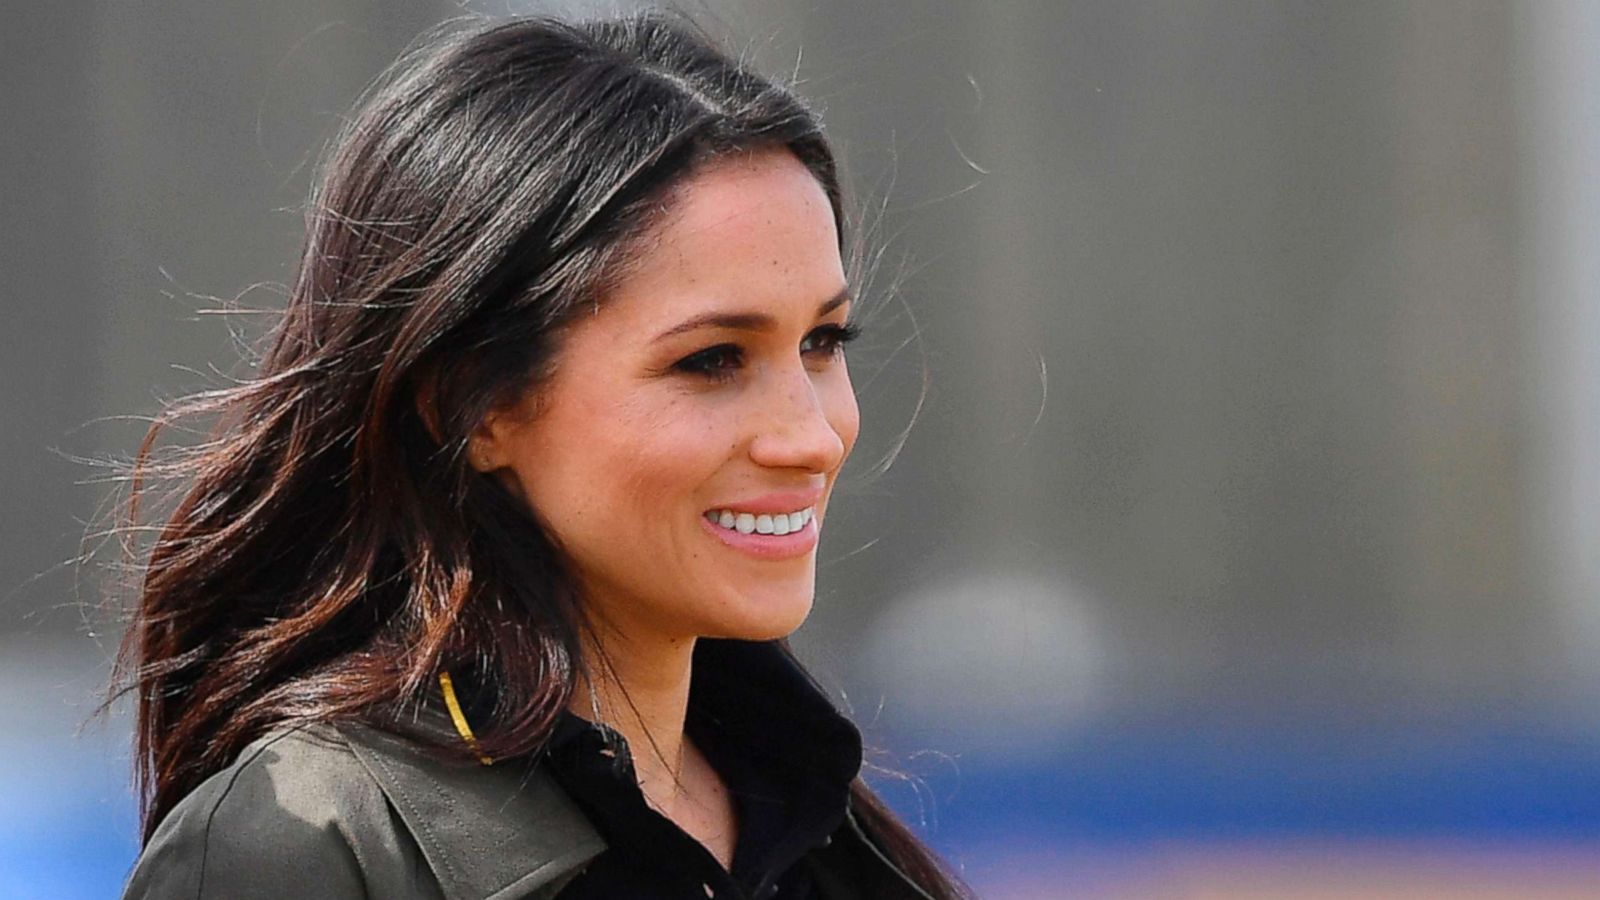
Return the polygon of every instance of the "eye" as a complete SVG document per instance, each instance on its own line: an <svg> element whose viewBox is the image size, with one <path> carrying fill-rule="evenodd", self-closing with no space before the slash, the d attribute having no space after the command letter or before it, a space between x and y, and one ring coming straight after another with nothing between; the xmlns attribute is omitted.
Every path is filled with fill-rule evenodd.
<svg viewBox="0 0 1600 900"><path fill-rule="evenodd" d="M822 326L812 331L807 338L807 343L815 340L820 341L821 347L817 351L830 358L843 354L845 345L859 336L861 328L857 325L848 323L843 325L831 324Z"/></svg>
<svg viewBox="0 0 1600 900"><path fill-rule="evenodd" d="M681 371L704 376L720 382L732 380L733 373L742 363L744 351L736 345L724 344L711 347L697 352L674 364L674 369Z"/></svg>
<svg viewBox="0 0 1600 900"><path fill-rule="evenodd" d="M744 366L744 350L736 344L721 344L696 352L674 364L673 369L707 378L719 383L732 381L737 370ZM829 324L814 329L802 343L801 353L821 354L825 359L832 359L842 355L845 345L860 335L860 326Z"/></svg>

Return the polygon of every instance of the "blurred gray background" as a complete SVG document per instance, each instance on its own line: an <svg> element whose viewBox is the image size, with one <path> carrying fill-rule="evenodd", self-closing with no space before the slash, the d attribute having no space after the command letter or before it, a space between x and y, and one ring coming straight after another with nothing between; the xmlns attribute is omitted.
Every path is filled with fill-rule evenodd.
<svg viewBox="0 0 1600 900"><path fill-rule="evenodd" d="M818 607L797 643L910 783L885 776L885 790L991 896L1049 896L1088 870L1082 896L1190 896L1181 885L1127 887L1141 864L1198 872L1171 845L1278 847L1277 839L1600 847L1600 166L1600 3L1551 2L840 2L687 4L769 72L795 73L839 145L882 262L852 364L866 425L823 540ZM0 487L6 510L0 589L0 792L19 799L0 819L0 896L99 896L118 885L134 853L122 718L80 733L118 632L113 613L99 607L104 565L74 563L113 488L75 457L129 456L161 399L212 384L238 361L229 328L258 335L266 318L209 312L227 306L274 309L292 275L314 160L363 86L421 32L453 16L617 8L585 3L122 2L27 4L0 15L3 189ZM1535 870L1582 895L1600 883L1541 862ZM1539 878L1506 864L1523 897Z"/></svg>

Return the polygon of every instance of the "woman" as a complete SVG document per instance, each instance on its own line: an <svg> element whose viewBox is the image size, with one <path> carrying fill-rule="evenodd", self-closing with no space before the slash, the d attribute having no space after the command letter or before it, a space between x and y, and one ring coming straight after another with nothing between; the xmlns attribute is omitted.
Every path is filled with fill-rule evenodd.
<svg viewBox="0 0 1600 900"><path fill-rule="evenodd" d="M366 100L336 145L310 209L307 245L286 311L252 380L169 413L215 415L213 438L170 459L141 450L139 475L182 478L178 502L151 549L123 659L136 694L146 842L126 897L959 897L965 890L860 781L860 736L810 681L783 644L812 604L816 544L831 489L859 429L843 348L853 335L835 161L815 119L794 96L726 58L688 28L657 16L571 24L530 18L452 36L404 60Z"/></svg>

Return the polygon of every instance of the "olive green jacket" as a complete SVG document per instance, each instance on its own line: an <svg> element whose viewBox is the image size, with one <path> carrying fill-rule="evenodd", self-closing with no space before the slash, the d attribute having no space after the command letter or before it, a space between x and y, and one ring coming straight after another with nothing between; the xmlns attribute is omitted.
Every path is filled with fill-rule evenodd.
<svg viewBox="0 0 1600 900"><path fill-rule="evenodd" d="M505 900L552 897L607 845L580 810L545 771L529 764L503 761L492 766L452 764L429 754L419 742L367 727L318 725L279 732L251 744L232 765L203 782L162 820L137 862L123 900L251 900L261 898L379 898L383 900ZM890 864L866 836L852 814L826 846L806 857L824 897L924 900L927 896Z"/></svg>

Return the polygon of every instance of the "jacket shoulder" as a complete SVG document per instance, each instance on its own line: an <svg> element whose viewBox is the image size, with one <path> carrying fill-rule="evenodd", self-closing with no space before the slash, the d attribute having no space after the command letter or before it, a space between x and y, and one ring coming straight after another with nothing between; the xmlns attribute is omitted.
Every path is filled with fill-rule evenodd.
<svg viewBox="0 0 1600 900"><path fill-rule="evenodd" d="M308 726L272 734L247 747L233 764L206 779L165 816L139 857L124 894L125 900L183 898L350 897L439 897L436 884L413 840L398 820L378 784L338 730L325 726Z"/></svg>

